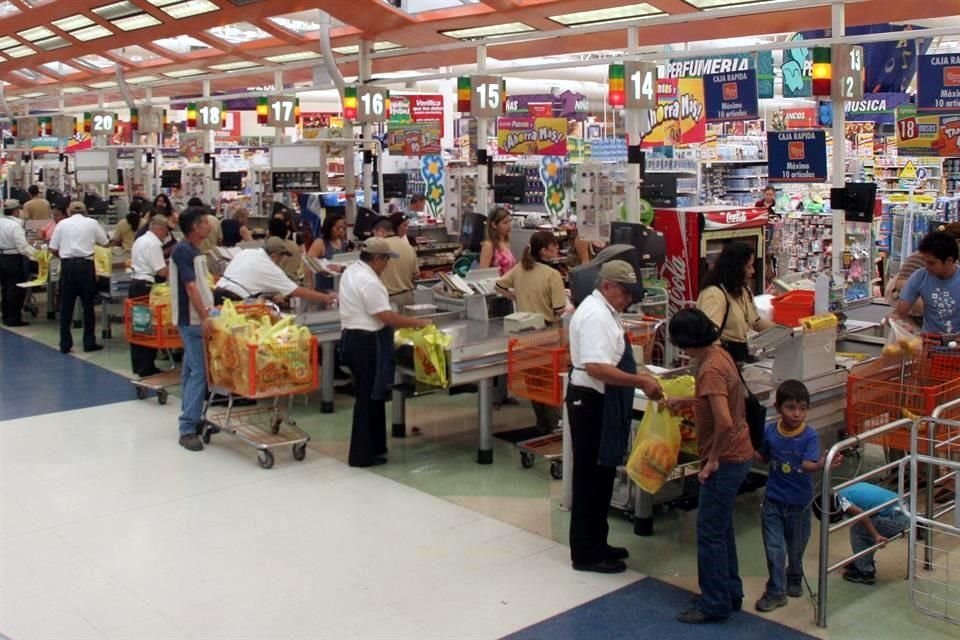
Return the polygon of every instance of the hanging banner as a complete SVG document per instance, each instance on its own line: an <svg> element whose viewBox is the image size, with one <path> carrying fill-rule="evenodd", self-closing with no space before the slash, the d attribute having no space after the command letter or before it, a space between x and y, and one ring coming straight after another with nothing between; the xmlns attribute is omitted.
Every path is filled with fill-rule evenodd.
<svg viewBox="0 0 960 640"><path fill-rule="evenodd" d="M708 75L703 78L706 118L706 122L719 121L748 120L758 118L757 80L755 70L749 69L742 71Z"/></svg>
<svg viewBox="0 0 960 640"><path fill-rule="evenodd" d="M868 121L880 124L893 124L895 120L895 114L896 108L910 102L910 96L905 93L867 93L862 100L845 102L844 107L847 121Z"/></svg>
<svg viewBox="0 0 960 640"><path fill-rule="evenodd" d="M896 137L898 153L905 156L960 156L960 115L918 114L915 105L906 105L897 109Z"/></svg>
<svg viewBox="0 0 960 640"><path fill-rule="evenodd" d="M768 142L768 173L770 182L825 182L827 177L826 136L825 131L813 130L801 130L790 132L771 132L767 134Z"/></svg>
<svg viewBox="0 0 960 640"><path fill-rule="evenodd" d="M804 107L802 108L785 108L772 112L770 116L770 129L776 131L792 130L813 128L817 126L817 109L813 107Z"/></svg>
<svg viewBox="0 0 960 640"><path fill-rule="evenodd" d="M917 111L922 112L942 112L947 111L960 112L960 54L937 54L933 55L920 56L918 61L917 92Z"/></svg>
<svg viewBox="0 0 960 640"><path fill-rule="evenodd" d="M497 131L498 153L504 155L539 155L566 156L567 150L567 122L565 118L537 118L503 117L497 119Z"/></svg>
<svg viewBox="0 0 960 640"><path fill-rule="evenodd" d="M703 142L706 135L706 124L704 104L704 87L702 78L658 79L658 107L654 110L650 110L648 118L649 132L642 139L642 147L651 147L694 144Z"/></svg>
<svg viewBox="0 0 960 640"><path fill-rule="evenodd" d="M390 153L394 155L415 156L433 155L440 154L442 150L442 122L411 122L404 124L391 124L387 133L387 143Z"/></svg>
<svg viewBox="0 0 960 640"><path fill-rule="evenodd" d="M589 111L589 102L585 95L568 90L555 95L549 93L541 94L508 95L506 102L506 109L507 115L540 117L561 117L581 121L585 119ZM546 105L550 105L550 111L547 110Z"/></svg>
<svg viewBox="0 0 960 640"><path fill-rule="evenodd" d="M439 122L440 135L443 136L444 103L443 96L438 94L422 95L398 95L391 93L390 98L390 125L426 122Z"/></svg>
<svg viewBox="0 0 960 640"><path fill-rule="evenodd" d="M534 117L548 118L553 116L554 111L552 102L548 103L543 103L531 102L527 104L527 109L529 116Z"/></svg>

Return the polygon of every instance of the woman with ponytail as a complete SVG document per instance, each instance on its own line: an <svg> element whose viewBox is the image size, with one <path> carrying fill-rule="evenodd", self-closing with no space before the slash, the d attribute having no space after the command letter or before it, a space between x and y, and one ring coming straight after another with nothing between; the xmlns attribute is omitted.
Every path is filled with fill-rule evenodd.
<svg viewBox="0 0 960 640"><path fill-rule="evenodd" d="M508 271L496 284L497 292L516 301L517 311L537 313L543 316L548 326L559 326L561 316L568 303L562 278L559 272L548 263L559 257L559 244L551 232L539 231L532 235L529 246L525 248L521 263ZM560 408L533 402L534 411L537 417L537 428L544 433L549 433L556 429L560 418Z"/></svg>

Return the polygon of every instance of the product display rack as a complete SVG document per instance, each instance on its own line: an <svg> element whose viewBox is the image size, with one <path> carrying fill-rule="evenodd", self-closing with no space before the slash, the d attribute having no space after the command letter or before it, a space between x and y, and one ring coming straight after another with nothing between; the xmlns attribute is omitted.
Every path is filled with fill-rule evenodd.
<svg viewBox="0 0 960 640"><path fill-rule="evenodd" d="M750 160L712 160L702 162L702 176L700 184L700 203L723 202L733 203L741 206L752 206L763 192L768 180L766 159L754 159Z"/></svg>

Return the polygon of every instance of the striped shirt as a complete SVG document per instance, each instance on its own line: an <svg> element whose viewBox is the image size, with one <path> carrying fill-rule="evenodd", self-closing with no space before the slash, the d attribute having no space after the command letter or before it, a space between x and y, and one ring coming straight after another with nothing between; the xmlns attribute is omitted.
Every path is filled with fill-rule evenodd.
<svg viewBox="0 0 960 640"><path fill-rule="evenodd" d="M746 420L745 403L745 390L741 381L736 365L730 355L721 346L713 345L706 352L698 367L696 374L696 398L695 413L700 460L707 460L716 446L719 460L724 463L740 463L750 460L753 455L753 449ZM711 410L710 396L723 396L727 402L734 426L732 430L720 432L716 431L716 421Z"/></svg>

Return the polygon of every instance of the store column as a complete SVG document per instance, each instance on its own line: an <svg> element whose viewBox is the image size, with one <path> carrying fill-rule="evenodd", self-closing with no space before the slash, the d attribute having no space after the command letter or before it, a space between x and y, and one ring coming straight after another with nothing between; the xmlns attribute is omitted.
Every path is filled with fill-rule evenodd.
<svg viewBox="0 0 960 640"><path fill-rule="evenodd" d="M833 153L831 171L832 171L831 184L833 188L843 188L845 183L845 116L844 101L838 98L835 90L832 101L832 149ZM833 251L832 255L831 272L835 280L841 273L843 265L843 254L845 250L844 211L836 208L831 201L832 215L832 243ZM845 36L845 9L843 3L836 3L831 6L832 18L832 37L836 39ZM838 45L834 43L831 47L832 60L838 60Z"/></svg>

